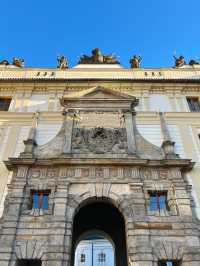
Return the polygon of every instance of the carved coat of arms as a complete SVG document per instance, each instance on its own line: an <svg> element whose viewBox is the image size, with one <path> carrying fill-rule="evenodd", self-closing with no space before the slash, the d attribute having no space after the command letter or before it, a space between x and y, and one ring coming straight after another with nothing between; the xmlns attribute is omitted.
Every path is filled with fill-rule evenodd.
<svg viewBox="0 0 200 266"><path fill-rule="evenodd" d="M126 151L127 145L127 140L126 133L125 129L110 129L101 127L91 128L93 129L78 128L74 129L72 141L72 148L75 153L91 152L94 153L98 154L111 153L122 153Z"/></svg>

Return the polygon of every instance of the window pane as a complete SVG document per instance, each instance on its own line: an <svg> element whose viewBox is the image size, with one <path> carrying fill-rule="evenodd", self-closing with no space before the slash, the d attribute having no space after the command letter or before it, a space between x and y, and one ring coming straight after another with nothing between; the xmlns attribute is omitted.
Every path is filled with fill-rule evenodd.
<svg viewBox="0 0 200 266"><path fill-rule="evenodd" d="M157 211L158 209L158 204L156 195L151 195L150 198L150 211Z"/></svg>
<svg viewBox="0 0 200 266"><path fill-rule="evenodd" d="M42 200L42 209L47 210L48 210L48 195L47 194L45 195L44 193Z"/></svg>
<svg viewBox="0 0 200 266"><path fill-rule="evenodd" d="M190 111L195 112L200 112L200 105L199 98L197 97L188 97L187 100Z"/></svg>
<svg viewBox="0 0 200 266"><path fill-rule="evenodd" d="M0 111L8 111L10 105L11 99L8 99L4 98L6 99L0 98Z"/></svg>
<svg viewBox="0 0 200 266"><path fill-rule="evenodd" d="M32 197L33 203L32 204L32 208L35 209L39 209L39 195L36 193L34 193Z"/></svg>
<svg viewBox="0 0 200 266"><path fill-rule="evenodd" d="M160 210L166 210L166 196L165 195L161 195L159 198Z"/></svg>

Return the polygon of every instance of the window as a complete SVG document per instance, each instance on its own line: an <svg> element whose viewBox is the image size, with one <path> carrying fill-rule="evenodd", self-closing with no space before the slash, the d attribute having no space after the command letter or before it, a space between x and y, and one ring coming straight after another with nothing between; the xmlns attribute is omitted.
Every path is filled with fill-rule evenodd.
<svg viewBox="0 0 200 266"><path fill-rule="evenodd" d="M48 190L44 190L46 191L32 191L31 194L31 209L39 209L48 210L49 206L49 197L50 191Z"/></svg>
<svg viewBox="0 0 200 266"><path fill-rule="evenodd" d="M163 261L159 261L158 264L158 266L180 266L180 264L181 266L180 261L168 260L166 260L168 261L164 260Z"/></svg>
<svg viewBox="0 0 200 266"><path fill-rule="evenodd" d="M190 111L195 112L200 112L200 102L198 97L187 97L187 100Z"/></svg>
<svg viewBox="0 0 200 266"><path fill-rule="evenodd" d="M11 98L0 98L0 111L8 111L9 109L10 104L11 102Z"/></svg>
<svg viewBox="0 0 200 266"><path fill-rule="evenodd" d="M85 254L82 253L80 257L80 261L81 263L85 262Z"/></svg>
<svg viewBox="0 0 200 266"><path fill-rule="evenodd" d="M42 264L41 260L35 259L20 259L18 260L17 261L17 266L42 266Z"/></svg>
<svg viewBox="0 0 200 266"><path fill-rule="evenodd" d="M149 210L152 211L164 211L168 210L167 199L167 192L165 191L161 191L163 192L149 192L150 196L150 201Z"/></svg>
<svg viewBox="0 0 200 266"><path fill-rule="evenodd" d="M98 261L101 263L106 261L106 254L102 252L98 254Z"/></svg>

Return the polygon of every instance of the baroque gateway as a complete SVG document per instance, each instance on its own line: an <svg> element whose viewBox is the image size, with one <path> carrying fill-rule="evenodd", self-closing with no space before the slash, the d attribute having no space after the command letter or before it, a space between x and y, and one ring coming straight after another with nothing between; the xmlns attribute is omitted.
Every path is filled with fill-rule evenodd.
<svg viewBox="0 0 200 266"><path fill-rule="evenodd" d="M99 49L94 49L91 56L81 56L78 66L68 70L68 62L64 56L58 58L59 69L36 69L24 68L24 61L16 58L12 65L6 60L2 61L0 66L1 92L1 104L4 108L1 117L1 126L3 139L1 143L2 157L7 169L1 165L1 178L8 187L2 195L6 195L3 213L0 224L0 266L7 266L98 266L200 266L200 241L198 213L198 183L195 183L195 172L199 176L198 160L196 167L188 157L194 159L192 146L197 147L187 135L187 127L189 123L198 126L197 120L200 107L198 100L200 87L200 69L197 62L186 64L183 57L175 58L175 68L153 70L140 68L141 57L134 56L130 61L132 69L124 69L112 55L102 55ZM180 154L172 137L173 133L186 155ZM153 104L157 110L149 108L151 95L155 96ZM188 109L184 111L183 98L187 99ZM180 141L179 129L181 129L185 142ZM157 131L152 139L151 132L156 126ZM150 124L146 137L144 129ZM157 141L161 137L160 147ZM56 129L59 121L60 129ZM189 111L195 111L191 116Z"/></svg>

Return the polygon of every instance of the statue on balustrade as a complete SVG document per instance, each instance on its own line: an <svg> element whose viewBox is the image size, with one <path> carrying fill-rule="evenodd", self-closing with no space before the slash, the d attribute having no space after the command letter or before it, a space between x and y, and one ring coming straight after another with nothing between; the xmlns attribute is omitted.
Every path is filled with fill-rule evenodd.
<svg viewBox="0 0 200 266"><path fill-rule="evenodd" d="M9 60L2 60L1 62L0 60L0 65L7 66L11 64L7 61Z"/></svg>
<svg viewBox="0 0 200 266"><path fill-rule="evenodd" d="M134 55L130 60L131 68L140 68L140 64L142 60L142 57L140 56Z"/></svg>
<svg viewBox="0 0 200 266"><path fill-rule="evenodd" d="M193 59L191 61L190 59L189 65L191 66L195 65L199 65L199 62Z"/></svg>
<svg viewBox="0 0 200 266"><path fill-rule="evenodd" d="M176 56L173 56L175 60L175 67L181 67L185 65L186 65L186 63L184 58L185 57L181 55L178 59Z"/></svg>
<svg viewBox="0 0 200 266"><path fill-rule="evenodd" d="M17 67L23 68L24 67L24 63L25 63L24 59L14 57L13 60L12 65L16 66Z"/></svg>
<svg viewBox="0 0 200 266"><path fill-rule="evenodd" d="M80 57L79 64L119 64L119 63L115 56L111 55L103 55L99 48L96 48L92 50L92 56L90 56L84 55Z"/></svg>
<svg viewBox="0 0 200 266"><path fill-rule="evenodd" d="M63 56L58 57L60 56L57 57L58 64L57 68L64 70L65 69L69 68L68 61L66 57L62 55Z"/></svg>

